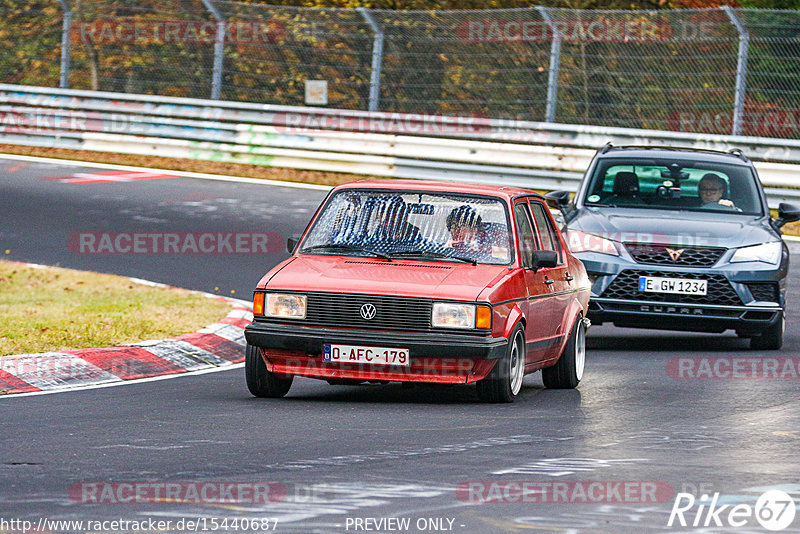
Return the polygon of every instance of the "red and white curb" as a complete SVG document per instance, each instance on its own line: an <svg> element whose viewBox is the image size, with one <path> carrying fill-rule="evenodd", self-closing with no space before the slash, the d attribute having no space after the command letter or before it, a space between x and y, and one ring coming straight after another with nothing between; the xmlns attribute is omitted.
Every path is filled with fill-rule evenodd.
<svg viewBox="0 0 800 534"><path fill-rule="evenodd" d="M195 332L164 340L148 341L115 347L82 349L32 354L0 356L0 395L66 390L90 386L111 385L139 379L219 368L243 362L245 345L244 328L253 320L249 302L202 293L208 297L227 301L233 306L231 312L218 322ZM163 287L169 286L132 278L134 282ZM20 264L38 268L43 266L31 264Z"/></svg>

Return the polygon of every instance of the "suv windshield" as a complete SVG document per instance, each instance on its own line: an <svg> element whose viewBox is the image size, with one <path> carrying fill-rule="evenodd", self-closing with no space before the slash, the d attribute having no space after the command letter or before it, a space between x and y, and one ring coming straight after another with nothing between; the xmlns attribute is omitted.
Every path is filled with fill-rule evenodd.
<svg viewBox="0 0 800 534"><path fill-rule="evenodd" d="M584 198L585 206L611 206L629 208L647 208L707 211L711 210L752 215L762 215L763 211L754 175L748 166L692 161L652 160L617 158L605 158L600 160L595 168Z"/></svg>
<svg viewBox="0 0 800 534"><path fill-rule="evenodd" d="M511 260L507 211L504 203L495 198L430 192L411 192L360 190L344 190L333 195L325 205L303 243L300 252L311 254L342 254L379 257L420 258L444 261L464 261L489 264L509 264Z"/></svg>

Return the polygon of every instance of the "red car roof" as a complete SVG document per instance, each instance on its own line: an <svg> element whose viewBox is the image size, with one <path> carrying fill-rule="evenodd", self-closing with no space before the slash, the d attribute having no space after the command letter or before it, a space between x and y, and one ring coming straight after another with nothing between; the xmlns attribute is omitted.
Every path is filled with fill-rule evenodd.
<svg viewBox="0 0 800 534"><path fill-rule="evenodd" d="M471 183L427 180L395 179L366 179L337 186L336 189L367 189L365 188L446 192L467 193L485 195L491 195L511 199L520 195L531 195L542 196L534 191L517 187L488 185Z"/></svg>

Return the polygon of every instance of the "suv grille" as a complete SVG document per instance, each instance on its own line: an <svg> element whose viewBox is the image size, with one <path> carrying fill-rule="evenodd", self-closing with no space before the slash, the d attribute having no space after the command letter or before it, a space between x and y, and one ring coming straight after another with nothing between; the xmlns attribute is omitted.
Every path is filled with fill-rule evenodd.
<svg viewBox="0 0 800 534"><path fill-rule="evenodd" d="M431 331L430 321L432 308L432 301L424 299L365 295L352 295L317 293L308 293L307 298L307 316L304 324L312 325L345 327L361 329L388 329L408 331ZM362 317L360 311L363 304L371 304L375 306L376 313L373 319L367 320Z"/></svg>
<svg viewBox="0 0 800 534"><path fill-rule="evenodd" d="M753 297L756 301L773 302L779 302L779 295L778 284L775 282L758 282L754 283L746 283Z"/></svg>
<svg viewBox="0 0 800 534"><path fill-rule="evenodd" d="M726 250L725 248L676 246L658 244L629 242L623 244L637 263L660 265L670 265L696 267L710 267L714 265ZM682 251L675 260L670 257L669 249L675 252Z"/></svg>
<svg viewBox="0 0 800 534"><path fill-rule="evenodd" d="M725 276L717 274L703 274L672 272L635 270L623 270L600 296L607 298L693 304L707 304L739 306L743 304L741 300ZM640 292L638 288L640 276L648 276L687 279L704 279L708 281L707 288L707 296L653 293Z"/></svg>

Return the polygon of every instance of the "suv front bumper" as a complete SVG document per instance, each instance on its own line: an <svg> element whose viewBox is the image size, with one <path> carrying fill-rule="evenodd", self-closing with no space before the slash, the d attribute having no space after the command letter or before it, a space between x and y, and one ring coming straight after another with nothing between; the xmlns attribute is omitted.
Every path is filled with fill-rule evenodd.
<svg viewBox="0 0 800 534"><path fill-rule="evenodd" d="M577 254L584 263L593 282L588 316L595 325L610 322L617 326L718 333L731 329L743 335L756 335L782 319L785 299L785 279L788 269L786 265L769 265L761 263L750 263L732 264L722 261L715 267L695 267L642 264L624 256L616 257L593 253ZM709 281L709 297L695 302L680 302L679 298L668 296L654 300L648 299L646 294L630 291L623 295L613 289L618 276L632 272L669 277L705 279L716 278L714 295L711 291L712 285ZM748 285L754 283L774 283L778 289L776 302L756 301ZM717 299L721 297L724 288L726 304L719 305Z"/></svg>
<svg viewBox="0 0 800 534"><path fill-rule="evenodd" d="M778 306L722 306L612 299L598 298L591 299L588 316L594 324L611 322L616 326L719 333L732 328L742 334L759 334L766 328L781 320L783 310Z"/></svg>

